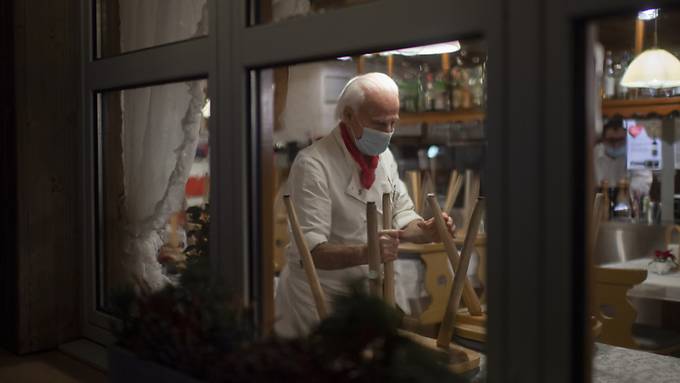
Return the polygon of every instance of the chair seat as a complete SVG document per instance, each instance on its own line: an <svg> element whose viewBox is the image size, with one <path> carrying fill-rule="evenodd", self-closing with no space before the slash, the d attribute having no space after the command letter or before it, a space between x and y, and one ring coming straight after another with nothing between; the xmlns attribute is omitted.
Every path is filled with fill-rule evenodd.
<svg viewBox="0 0 680 383"><path fill-rule="evenodd" d="M662 353L670 353L680 349L680 333L654 326L635 323L632 327L633 338L643 350Z"/></svg>
<svg viewBox="0 0 680 383"><path fill-rule="evenodd" d="M453 342L469 349L480 352L484 353L485 351L485 343L476 341L474 340L464 338L454 334L452 338Z"/></svg>

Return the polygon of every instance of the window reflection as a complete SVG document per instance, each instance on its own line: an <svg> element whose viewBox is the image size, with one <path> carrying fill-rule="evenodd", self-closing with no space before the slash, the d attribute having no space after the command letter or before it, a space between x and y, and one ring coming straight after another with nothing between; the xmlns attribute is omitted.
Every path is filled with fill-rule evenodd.
<svg viewBox="0 0 680 383"><path fill-rule="evenodd" d="M273 236L262 240L272 242L273 254L265 254L265 261L273 264L273 269L276 288L276 305L273 295L265 303L277 308L271 319L275 321L288 316L294 319L283 325L275 324L274 328L282 335L294 335L309 331L316 321L316 313L292 235L283 195L291 194L306 242L312 254L325 296L330 297L344 290L343 274L361 276L368 272L368 266L362 263L337 265L314 251L325 244L353 247L366 245L366 203L372 198L380 204L379 187L389 191L394 213L392 225L401 229L420 217L430 219L434 213L425 196L432 192L443 211L451 215L456 226L455 243L461 249L477 198L485 194L480 179L485 167L486 137L484 120L486 100L486 48L483 41L472 39L350 57L341 55L335 59L261 70L259 87L262 137L271 137L272 147L262 147L264 162L271 161L271 171L266 163L262 165L264 189L262 205L273 204L271 217L265 219L264 225L272 225ZM341 93L351 79L366 72L387 74L397 93L397 109L384 112L386 118L398 114L399 120L389 142L389 150L380 155L378 162L385 161L393 172L382 183L376 174L375 184L363 186L356 161L349 148L347 158L330 159L321 154L318 161L313 153L327 147L348 148L342 131L354 121L337 108ZM406 314L405 326L430 336L435 336L445 310L453 279L445 247L439 242L427 244L432 238L401 243L394 266L396 271L395 296L398 308ZM484 307L486 238L482 219L476 237L472 261L467 271L471 289L464 300L473 299ZM471 331L477 343L485 340L484 316L480 308L479 314L463 310L462 314L471 316L478 332ZM358 142L354 131L347 130L349 139L360 153L372 152L382 141L379 134L367 145ZM357 125L389 132L388 124L373 124L370 118L358 113ZM344 226L337 218L355 210L357 222ZM325 200L331 201L327 211L321 206ZM347 162L348 174L339 168ZM305 200L304 193L309 193L315 197Z"/></svg>
<svg viewBox="0 0 680 383"><path fill-rule="evenodd" d="M371 2L375 0L251 0L251 3L257 13L255 24L261 24L274 23L298 17L302 17L317 13L321 13L333 10Z"/></svg>
<svg viewBox="0 0 680 383"><path fill-rule="evenodd" d="M588 174L585 181L593 190L593 222L590 235L593 240L592 328L596 344L594 371L596 379L615 375L619 381L642 373L646 368L639 361L658 364L659 368L648 375L651 380L658 380L670 371L660 366L678 361L661 359L641 351L680 356L680 330L675 319L680 313L679 297L673 291L680 291L680 270L675 265L679 240L675 197L678 189L676 180L678 128L677 112L680 108L680 82L674 83L663 76L648 68L640 69L640 61L648 51L662 48L676 60L680 51L680 42L677 38L680 13L677 9L662 9L642 13L600 19L592 22L591 49L588 53L592 61L592 80L587 85L591 98L586 107L593 112L590 132ZM680 81L680 60L676 78ZM629 361L618 365L614 359ZM654 58L657 67L665 64Z"/></svg>
<svg viewBox="0 0 680 383"><path fill-rule="evenodd" d="M208 10L206 0L96 0L97 58L112 56L128 52L207 35L208 31Z"/></svg>

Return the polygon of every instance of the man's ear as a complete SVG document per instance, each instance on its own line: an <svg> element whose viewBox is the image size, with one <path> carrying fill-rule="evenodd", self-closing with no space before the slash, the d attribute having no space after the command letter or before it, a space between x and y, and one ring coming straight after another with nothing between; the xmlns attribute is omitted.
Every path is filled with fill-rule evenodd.
<svg viewBox="0 0 680 383"><path fill-rule="evenodd" d="M345 120L349 121L352 119L353 115L353 109L349 106L345 106L344 110L343 111L343 116Z"/></svg>

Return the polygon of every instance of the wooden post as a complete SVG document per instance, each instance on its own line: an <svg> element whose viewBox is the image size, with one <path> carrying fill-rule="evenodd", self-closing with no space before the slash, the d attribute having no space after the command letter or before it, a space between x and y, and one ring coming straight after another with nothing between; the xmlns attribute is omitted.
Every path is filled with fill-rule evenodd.
<svg viewBox="0 0 680 383"><path fill-rule="evenodd" d="M599 217L601 221L609 221L610 217L610 208L609 187L608 180L604 179L602 182L602 188L601 193L603 197L601 208L601 213Z"/></svg>
<svg viewBox="0 0 680 383"><path fill-rule="evenodd" d="M439 234L449 258L450 262L456 276L458 274L459 264L459 256L455 246L454 240L450 234L442 217L442 212L434 194L428 194L428 201L433 211L435 221ZM482 315L482 310L480 302L467 276L464 273L464 285L463 298L468 309L471 315L477 316Z"/></svg>
<svg viewBox="0 0 680 383"><path fill-rule="evenodd" d="M445 72L445 74L447 70L450 69L450 54L448 53L443 53L441 56L441 64L442 68Z"/></svg>
<svg viewBox="0 0 680 383"><path fill-rule="evenodd" d="M387 304L394 308L395 305L395 282L394 265L393 261L389 261L384 264L384 298ZM383 230L388 230L392 228L392 218L391 193L384 193L382 198L383 218Z"/></svg>
<svg viewBox="0 0 680 383"><path fill-rule="evenodd" d="M421 182L420 172L417 170L406 171L411 189L411 195L414 205L414 209L416 213L421 214L422 212Z"/></svg>
<svg viewBox="0 0 680 383"><path fill-rule="evenodd" d="M393 76L394 68L393 70L394 64L394 58L391 54L387 56L387 74L391 77Z"/></svg>
<svg viewBox="0 0 680 383"><path fill-rule="evenodd" d="M369 285L370 293L379 297L382 297L382 280L380 266L381 262L381 258L378 231L377 228L377 212L375 202L368 202L367 205L366 215L367 219L367 243L368 249L369 279Z"/></svg>
<svg viewBox="0 0 680 383"><path fill-rule="evenodd" d="M291 225L293 236L301 258L302 262L314 299L319 317L321 320L327 316L327 309L325 300L311 254L302 233L294 207L289 195L283 197Z"/></svg>
<svg viewBox="0 0 680 383"><path fill-rule="evenodd" d="M472 210L479 194L479 176L475 174L472 170L468 169L465 176L465 193L464 222L464 226L463 230L467 233L467 228L472 214Z"/></svg>
<svg viewBox="0 0 680 383"><path fill-rule="evenodd" d="M644 21L636 18L635 23L635 56L639 55L642 51L644 39L644 25L645 27Z"/></svg>
<svg viewBox="0 0 680 383"><path fill-rule="evenodd" d="M437 170L437 164L436 157L434 158L429 158L430 176L432 189L429 191L436 194Z"/></svg>
<svg viewBox="0 0 680 383"><path fill-rule="evenodd" d="M452 290L442 323L440 327L437 339L437 345L440 347L448 347L453 333L454 323L459 306L465 283L467 280L467 271L471 257L480 223L484 213L485 207L485 202L483 198L480 198L475 205L471 219L469 229L466 235L458 267L455 273Z"/></svg>
<svg viewBox="0 0 680 383"><path fill-rule="evenodd" d="M444 208L444 212L450 214L461 189L463 182L463 177L459 174L457 170L453 170L450 177L447 192Z"/></svg>
<svg viewBox="0 0 680 383"><path fill-rule="evenodd" d="M596 193L593 206L591 228L592 226L591 237L593 251L595 248L595 246L600 224L602 219L602 214L604 198L602 193Z"/></svg>
<svg viewBox="0 0 680 383"><path fill-rule="evenodd" d="M363 55L359 55L357 56L353 56L353 59L356 63L356 67L357 75L364 74L365 60Z"/></svg>

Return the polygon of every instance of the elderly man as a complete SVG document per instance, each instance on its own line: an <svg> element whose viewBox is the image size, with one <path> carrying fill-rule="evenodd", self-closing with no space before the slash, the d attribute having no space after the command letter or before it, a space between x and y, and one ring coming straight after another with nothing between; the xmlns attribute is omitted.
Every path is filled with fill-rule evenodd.
<svg viewBox="0 0 680 383"><path fill-rule="evenodd" d="M366 202L375 201L382 222L381 200L384 192L392 195L392 226L399 229L379 231L382 261L396 260L400 241L423 243L439 240L433 219L425 220L415 213L412 202L403 183L399 177L396 163L388 145L399 118L399 106L398 87L389 76L379 73L368 73L351 79L342 90L336 109L337 126L330 134L299 153L291 169L287 187L295 206L306 242L311 251L326 299L345 293L347 282L368 277L368 267L366 225ZM318 320L312 295L295 245L291 244L287 251L288 265L283 271L277 288L275 329L280 336L298 336L306 334ZM453 232L453 220L444 213L444 220ZM397 303L404 308L405 299L397 294Z"/></svg>

